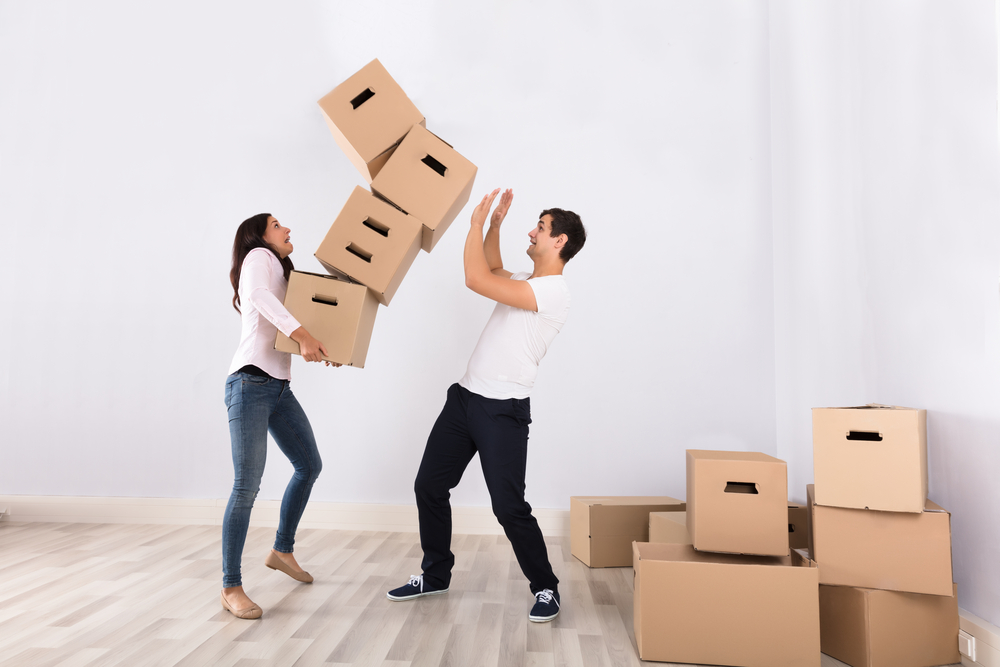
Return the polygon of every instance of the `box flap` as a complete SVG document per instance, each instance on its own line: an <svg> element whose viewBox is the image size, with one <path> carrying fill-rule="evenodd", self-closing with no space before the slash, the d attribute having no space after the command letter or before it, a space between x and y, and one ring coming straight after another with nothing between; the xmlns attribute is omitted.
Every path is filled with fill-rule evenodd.
<svg viewBox="0 0 1000 667"><path fill-rule="evenodd" d="M626 505L684 505L685 501L665 496L574 496L569 500L578 502L588 506L597 505L613 505L617 506ZM684 511L682 507L677 511Z"/></svg>
<svg viewBox="0 0 1000 667"><path fill-rule="evenodd" d="M901 406L887 405L883 404L872 403L864 405L858 406L815 408L812 410L909 410L918 411L919 409Z"/></svg>
<svg viewBox="0 0 1000 667"><path fill-rule="evenodd" d="M687 455L696 460L714 460L747 461L785 463L785 461L760 452L734 451L710 450L696 450L690 449L686 451Z"/></svg>
<svg viewBox="0 0 1000 667"><path fill-rule="evenodd" d="M674 522L682 526L686 526L687 522L686 520L687 516L686 512L682 511L661 512L650 512L650 520L654 520L654 515L657 520L662 520Z"/></svg>
<svg viewBox="0 0 1000 667"><path fill-rule="evenodd" d="M587 565L591 566L590 538L589 529L589 508L577 498L571 497L570 501L571 537L571 554Z"/></svg>
<svg viewBox="0 0 1000 667"><path fill-rule="evenodd" d="M925 512L934 512L951 513L946 510L934 502L928 499L925 504Z"/></svg>
<svg viewBox="0 0 1000 667"><path fill-rule="evenodd" d="M650 560L659 560L675 562L714 563L736 565L759 566L781 566L802 565L808 567L813 567L797 556L799 560L793 563L793 556L759 556L696 551L691 545L668 543L646 543L636 542L636 548L641 559Z"/></svg>

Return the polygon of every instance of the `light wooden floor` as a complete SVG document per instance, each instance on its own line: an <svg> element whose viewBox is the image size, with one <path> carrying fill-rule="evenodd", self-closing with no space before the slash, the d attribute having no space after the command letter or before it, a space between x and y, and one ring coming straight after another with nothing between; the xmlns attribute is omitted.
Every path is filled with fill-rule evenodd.
<svg viewBox="0 0 1000 667"><path fill-rule="evenodd" d="M296 544L297 559L317 580L305 586L261 564L273 540L274 529L251 528L244 554L244 586L264 611L263 620L238 620L220 607L221 557L220 527L104 524L0 523L0 664L7 667L186 666L239 667L341 665L384 667L450 666L599 667L667 664L638 661L632 629L632 568L589 569L569 554L569 538L548 538L550 558L560 582L563 609L554 623L531 624L526 617L533 598L504 536L455 536L453 547L458 560L449 594L408 602L390 602L384 591L407 582L409 574L419 573L420 552L417 535L403 533L300 530ZM823 655L823 667L844 664Z"/></svg>

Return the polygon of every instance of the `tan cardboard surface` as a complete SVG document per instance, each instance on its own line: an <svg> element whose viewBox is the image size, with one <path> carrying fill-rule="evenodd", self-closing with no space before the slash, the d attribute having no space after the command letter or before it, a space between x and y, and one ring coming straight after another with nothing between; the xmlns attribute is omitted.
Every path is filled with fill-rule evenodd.
<svg viewBox="0 0 1000 667"><path fill-rule="evenodd" d="M956 586L950 596L925 595L859 588L821 585L819 589L821 640L821 651L854 667L932 667L957 663L961 660L958 648L959 619Z"/></svg>
<svg viewBox="0 0 1000 667"><path fill-rule="evenodd" d="M686 512L651 512L649 516L649 535L648 542L658 543L691 544L691 539L686 523Z"/></svg>
<svg viewBox="0 0 1000 667"><path fill-rule="evenodd" d="M810 514L807 506L789 504L788 509L789 541L789 545L791 549L809 549L809 537L810 527L809 518Z"/></svg>
<svg viewBox="0 0 1000 667"><path fill-rule="evenodd" d="M383 305L388 305L420 250L422 235L422 224L359 186L355 188L315 253L316 258L333 274L342 273L370 288Z"/></svg>
<svg viewBox="0 0 1000 667"><path fill-rule="evenodd" d="M700 450L687 450L687 524L694 547L700 551L782 556L789 553L787 502L787 470L785 462L762 453Z"/></svg>
<svg viewBox="0 0 1000 667"><path fill-rule="evenodd" d="M815 504L813 484L807 490L812 523L810 555L820 566L820 582L824 584L889 590L946 596L951 595L953 579L951 549L950 514L931 501L926 501L925 511L920 514L826 507Z"/></svg>
<svg viewBox="0 0 1000 667"><path fill-rule="evenodd" d="M330 276L293 271L290 276L284 303L286 308L312 336L323 343L329 353L325 360L363 368L365 362L379 302L368 288ZM299 345L279 331L274 345L277 350L299 354Z"/></svg>
<svg viewBox="0 0 1000 667"><path fill-rule="evenodd" d="M422 247L425 251L430 252L469 199L477 171L477 167L442 140L419 125L414 125L371 183L373 191L420 221L424 225Z"/></svg>
<svg viewBox="0 0 1000 667"><path fill-rule="evenodd" d="M784 557L763 557L697 552L690 545L638 543L633 545L634 573L634 630L641 660L754 667L818 667L820 663L820 638L818 592L818 571L813 562L803 558L796 552Z"/></svg>
<svg viewBox="0 0 1000 667"><path fill-rule="evenodd" d="M424 117L376 58L318 101L326 121L339 146L369 183L387 161L393 150L414 124L424 124Z"/></svg>
<svg viewBox="0 0 1000 667"><path fill-rule="evenodd" d="M649 517L651 512L683 512L685 505L683 501L665 496L620 496L614 497L578 496L571 498L571 553L589 567L629 567L632 563L632 541L648 541Z"/></svg>
<svg viewBox="0 0 1000 667"><path fill-rule="evenodd" d="M816 503L823 506L921 513L927 496L927 451L926 410L875 405L850 408L814 408L812 412Z"/></svg>

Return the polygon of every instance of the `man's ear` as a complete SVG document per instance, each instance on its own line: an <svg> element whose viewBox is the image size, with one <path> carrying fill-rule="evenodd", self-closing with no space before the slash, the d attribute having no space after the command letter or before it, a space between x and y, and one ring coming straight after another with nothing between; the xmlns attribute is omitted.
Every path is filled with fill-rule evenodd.
<svg viewBox="0 0 1000 667"><path fill-rule="evenodd" d="M555 239L554 248L560 249L565 246L568 241L568 236L565 234L561 234Z"/></svg>

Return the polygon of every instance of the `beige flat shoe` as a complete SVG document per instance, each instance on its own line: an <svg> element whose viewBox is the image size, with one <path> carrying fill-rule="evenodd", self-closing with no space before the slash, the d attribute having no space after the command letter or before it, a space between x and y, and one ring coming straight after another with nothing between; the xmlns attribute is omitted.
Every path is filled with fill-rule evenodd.
<svg viewBox="0 0 1000 667"><path fill-rule="evenodd" d="M313 582L313 577L307 572L302 570L298 571L294 570L283 561L271 550L265 558L265 565L271 569L283 572L292 578L300 582L307 583Z"/></svg>
<svg viewBox="0 0 1000 667"><path fill-rule="evenodd" d="M235 616L242 619L259 619L262 615L262 609L256 604L249 608L239 611L235 610L228 602L223 594L221 594L221 605Z"/></svg>

